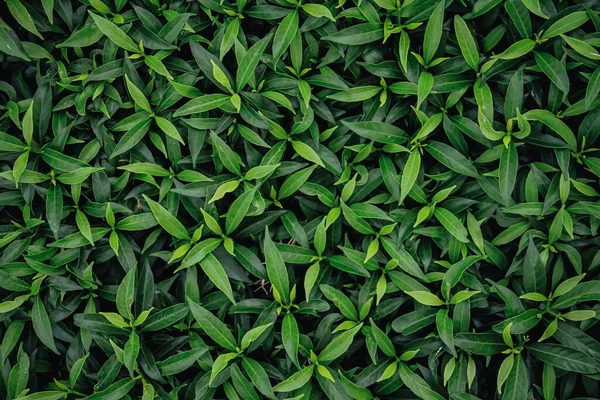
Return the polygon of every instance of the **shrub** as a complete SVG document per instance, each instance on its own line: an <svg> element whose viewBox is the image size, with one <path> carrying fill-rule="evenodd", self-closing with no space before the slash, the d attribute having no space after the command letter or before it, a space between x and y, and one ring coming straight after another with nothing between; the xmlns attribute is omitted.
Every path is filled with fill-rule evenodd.
<svg viewBox="0 0 600 400"><path fill-rule="evenodd" d="M100 399L455 399L600 399L600 349L597 312L600 308L599 196L600 74L600 7L596 1L504 0L345 0L312 3L295 0L113 0L5 0L0 25L0 320L0 397L7 400Z"/></svg>

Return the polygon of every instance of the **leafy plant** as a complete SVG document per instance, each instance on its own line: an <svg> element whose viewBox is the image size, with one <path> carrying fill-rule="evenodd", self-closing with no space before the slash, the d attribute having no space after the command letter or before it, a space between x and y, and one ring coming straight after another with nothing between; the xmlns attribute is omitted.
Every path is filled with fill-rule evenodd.
<svg viewBox="0 0 600 400"><path fill-rule="evenodd" d="M600 255L598 235L600 224L600 63L600 6L597 1L503 0L347 0L316 2L296 0L5 0L0 18L0 398L9 400L108 399L383 399L466 400L483 399L600 399L600 330Z"/></svg>

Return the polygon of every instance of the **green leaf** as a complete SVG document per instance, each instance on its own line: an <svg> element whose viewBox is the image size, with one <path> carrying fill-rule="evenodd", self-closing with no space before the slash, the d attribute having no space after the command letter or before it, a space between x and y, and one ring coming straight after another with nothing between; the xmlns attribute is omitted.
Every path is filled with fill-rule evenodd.
<svg viewBox="0 0 600 400"><path fill-rule="evenodd" d="M209 381L210 386L214 380L227 366L229 362L237 357L237 353L221 353L216 359L213 364Z"/></svg>
<svg viewBox="0 0 600 400"><path fill-rule="evenodd" d="M176 238L181 239L190 239L190 237L182 223L167 210L158 203L152 200L145 195L144 194L144 198L150 207L151 211L155 218L163 229Z"/></svg>
<svg viewBox="0 0 600 400"><path fill-rule="evenodd" d="M322 39L333 42L342 44L351 45L353 46L366 44L378 41L384 38L383 24L379 23L368 22L355 25L341 30L333 34L323 37Z"/></svg>
<svg viewBox="0 0 600 400"><path fill-rule="evenodd" d="M313 374L315 365L311 363L311 365L305 367L299 371L293 374L286 379L278 384L273 388L275 392L290 392L298 389L302 387L309 381Z"/></svg>
<svg viewBox="0 0 600 400"><path fill-rule="evenodd" d="M6 0L6 4L10 12L15 19L21 26L41 39L44 40L44 37L40 33L36 27L32 18L30 14L22 3L18 0Z"/></svg>
<svg viewBox="0 0 600 400"><path fill-rule="evenodd" d="M342 123L352 131L364 138L375 141L379 143L390 144L401 144L406 143L408 137L403 130L389 123L373 121L365 122L349 122L342 120Z"/></svg>
<svg viewBox="0 0 600 400"><path fill-rule="evenodd" d="M306 301L309 302L310 300L310 294L317 280L318 276L320 272L320 266L319 262L316 262L307 269L304 279L304 284Z"/></svg>
<svg viewBox="0 0 600 400"><path fill-rule="evenodd" d="M431 400L440 400L445 399L432 389L425 380L416 374L405 364L400 362L398 365L398 372L401 379L404 383L413 393L418 394L420 398Z"/></svg>
<svg viewBox="0 0 600 400"><path fill-rule="evenodd" d="M72 33L70 37L55 46L58 48L71 47L80 47L82 48L91 46L99 41L104 35L102 31L94 24L92 24L81 28ZM54 0L44 0L44 2L52 1Z"/></svg>
<svg viewBox="0 0 600 400"><path fill-rule="evenodd" d="M96 392L92 395L85 398L88 400L110 400L123 398L136 384L136 380L132 378L124 378L107 387L106 389Z"/></svg>
<svg viewBox="0 0 600 400"><path fill-rule="evenodd" d="M246 180L254 180L263 179L267 177L273 173L281 164L276 164L274 165L262 165L251 168L250 170L246 172L245 177Z"/></svg>
<svg viewBox="0 0 600 400"><path fill-rule="evenodd" d="M300 369L300 366L298 358L300 335L298 325L296 319L292 313L289 312L285 314L282 322L282 326L281 335L284 348L287 354L297 368Z"/></svg>
<svg viewBox="0 0 600 400"><path fill-rule="evenodd" d="M589 20L589 14L585 11L578 11L570 13L564 17L555 22L546 30L542 34L540 39L549 39L571 31L577 28L585 23Z"/></svg>
<svg viewBox="0 0 600 400"><path fill-rule="evenodd" d="M362 102L371 98L375 96L380 92L382 88L378 86L369 85L369 86L356 87L345 90L332 95L326 96L330 99L335 100L341 102Z"/></svg>
<svg viewBox="0 0 600 400"><path fill-rule="evenodd" d="M42 0L42 6L47 17L51 25L53 24L53 16L54 4L54 0Z"/></svg>
<svg viewBox="0 0 600 400"><path fill-rule="evenodd" d="M139 337L135 331L132 331L128 340L125 344L124 349L124 363L131 375L133 375L136 362L139 353L140 347L140 341Z"/></svg>
<svg viewBox="0 0 600 400"><path fill-rule="evenodd" d="M174 79L168 71L166 67L161 60L157 57L153 55L145 55L144 60L145 64L158 74L166 77L170 80Z"/></svg>
<svg viewBox="0 0 600 400"><path fill-rule="evenodd" d="M499 54L491 57L503 60L510 60L519 58L529 53L536 45L536 41L529 39L523 39L514 43L508 48L503 52Z"/></svg>
<svg viewBox="0 0 600 400"><path fill-rule="evenodd" d="M507 90L506 97L504 104L504 112L507 118L513 118L517 115L516 110L522 106L524 94L523 69L519 68L512 76Z"/></svg>
<svg viewBox="0 0 600 400"><path fill-rule="evenodd" d="M323 284L319 287L321 291L325 296L328 299L336 306L345 317L353 321L358 321L358 313L354 305L349 298L340 291L328 285Z"/></svg>
<svg viewBox="0 0 600 400"><path fill-rule="evenodd" d="M497 387L498 393L502 393L503 386L510 374L513 369L515 357L515 355L511 353L505 358L500 366L498 373L497 380ZM512 382L514 386L514 382Z"/></svg>
<svg viewBox="0 0 600 400"><path fill-rule="evenodd" d="M85 363L89 357L90 353L87 353L76 361L75 362L72 367L69 374L69 382L71 387L75 386L83 370Z"/></svg>
<svg viewBox="0 0 600 400"><path fill-rule="evenodd" d="M399 267L409 274L426 281L425 275L421 268L417 263L411 254L402 247L398 247L391 239L385 237L381 238L382 244L384 248L392 258L399 261Z"/></svg>
<svg viewBox="0 0 600 400"><path fill-rule="evenodd" d="M32 100L23 118L22 125L23 131L23 135L25 140L28 145L31 145L34 130L33 111L34 101Z"/></svg>
<svg viewBox="0 0 600 400"><path fill-rule="evenodd" d="M450 290L458 284L461 280L465 271L477 262L483 258L480 256L468 256L462 260L458 262L453 264L444 274L442 285L442 290L446 293L450 293Z"/></svg>
<svg viewBox="0 0 600 400"><path fill-rule="evenodd" d="M134 301L136 274L136 268L131 268L127 273L118 288L116 296L116 302L117 308L122 317L134 320L131 312L131 307Z"/></svg>
<svg viewBox="0 0 600 400"><path fill-rule="evenodd" d="M528 291L533 292L546 293L546 268L544 264L541 260L540 255L532 237L530 237L529 240L526 254L525 254L523 270L523 286Z"/></svg>
<svg viewBox="0 0 600 400"><path fill-rule="evenodd" d="M414 149L410 154L407 161L401 178L400 193L400 202L401 204L411 190L415 184L421 167L421 156L418 149Z"/></svg>
<svg viewBox="0 0 600 400"><path fill-rule="evenodd" d="M214 340L219 345L228 350L235 352L236 350L237 344L233 336L225 324L207 310L194 302L188 298L187 300L192 314L204 332Z"/></svg>
<svg viewBox="0 0 600 400"><path fill-rule="evenodd" d="M290 287L288 271L281 255L279 251L273 242L269 234L268 226L265 230L264 247L264 253L267 273L270 281L274 288L282 297L283 304L288 304L290 297Z"/></svg>
<svg viewBox="0 0 600 400"><path fill-rule="evenodd" d="M488 356L490 355L499 354L506 349L506 346L499 335L492 333L466 333L458 333L455 337L455 345L460 348L473 354Z"/></svg>
<svg viewBox="0 0 600 400"><path fill-rule="evenodd" d="M543 368L542 379L542 384L544 400L553 400L554 396L556 384L556 378L554 368L548 364L544 364Z"/></svg>
<svg viewBox="0 0 600 400"><path fill-rule="evenodd" d="M246 191L233 202L227 214L226 223L226 235L230 235L239 225L247 214L251 204L254 198L255 192L251 190Z"/></svg>
<svg viewBox="0 0 600 400"><path fill-rule="evenodd" d="M248 348L251 344L269 328L271 327L272 323L267 324L258 326L246 332L242 338L240 345L241 349L244 350Z"/></svg>
<svg viewBox="0 0 600 400"><path fill-rule="evenodd" d="M188 268L200 262L209 254L218 247L220 246L224 239L218 238L209 238L197 244L190 250L182 261L180 266L174 271L177 272L183 269Z"/></svg>
<svg viewBox="0 0 600 400"><path fill-rule="evenodd" d="M30 296L31 295L25 295L17 297L13 300L3 301L5 302L0 303L0 312L5 313L7 313L14 310L22 305Z"/></svg>
<svg viewBox="0 0 600 400"><path fill-rule="evenodd" d="M579 283L585 276L587 274L582 274L577 276L567 279L560 283L555 289L553 297L559 297L569 292L576 287Z"/></svg>
<svg viewBox="0 0 600 400"><path fill-rule="evenodd" d="M547 75L550 79L559 89L565 93L569 93L569 79L565 68L562 63L557 60L549 54L545 52L534 52L534 56L536 63L543 73Z"/></svg>
<svg viewBox="0 0 600 400"><path fill-rule="evenodd" d="M0 346L1 357L0 361L4 366L4 363L18 342L25 326L25 323L22 321L14 321L8 326L2 339L1 348Z"/></svg>
<svg viewBox="0 0 600 400"><path fill-rule="evenodd" d="M191 100L178 109L173 115L175 117L185 116L189 115L202 113L208 111L218 108L226 104L230 99L230 95L222 94L208 94Z"/></svg>
<svg viewBox="0 0 600 400"><path fill-rule="evenodd" d="M467 243L469 242L467 230L461 222L453 213L446 209L441 207L436 207L434 210L434 215L447 231L458 240L463 243Z"/></svg>
<svg viewBox="0 0 600 400"><path fill-rule="evenodd" d="M519 34L523 38L528 38L532 36L532 25L531 20L528 9L524 5L521 0L510 0L504 4L506 10L510 18L513 23Z"/></svg>
<svg viewBox="0 0 600 400"><path fill-rule="evenodd" d="M110 312L100 312L99 314L103 316L113 325L120 328L127 328L130 326L129 325L122 316L116 313Z"/></svg>
<svg viewBox="0 0 600 400"><path fill-rule="evenodd" d="M527 7L529 11L538 16L543 18L548 19L548 18L543 12L541 9L541 4L540 6L539 0L521 0L526 7Z"/></svg>
<svg viewBox="0 0 600 400"><path fill-rule="evenodd" d="M396 351L391 341L383 331L377 327L372 318L369 318L370 321L374 337L378 347L380 348L383 353L390 357L396 357Z"/></svg>
<svg viewBox="0 0 600 400"><path fill-rule="evenodd" d="M244 164L238 154L233 151L230 146L212 131L211 130L210 135L211 139L218 153L219 158L225 167L231 172L237 175L241 175L241 171L240 166L243 166Z"/></svg>
<svg viewBox="0 0 600 400"><path fill-rule="evenodd" d="M213 255L209 253L200 261L200 265L203 271L219 290L221 290L233 304L237 304L236 303L230 283L224 268L217 258Z"/></svg>
<svg viewBox="0 0 600 400"><path fill-rule="evenodd" d="M299 141L291 141L292 145L297 154L303 158L320 166L326 168L323 162L319 156L309 145Z"/></svg>
<svg viewBox="0 0 600 400"><path fill-rule="evenodd" d="M516 181L518 166L518 155L516 145L512 141L509 145L502 148L502 152L500 157L499 174L499 182L500 192L505 203L509 203L512 196L512 194Z"/></svg>
<svg viewBox="0 0 600 400"><path fill-rule="evenodd" d="M62 391L43 391L24 396L20 396L15 400L57 400L65 398L66 393Z"/></svg>
<svg viewBox="0 0 600 400"><path fill-rule="evenodd" d="M18 157L13 166L13 176L15 183L15 185L18 189L18 184L21 177L25 172L29 159L29 151L25 151Z"/></svg>
<svg viewBox="0 0 600 400"><path fill-rule="evenodd" d="M51 324L47 311L42 301L39 296L36 296L32 307L31 316L33 328L36 335L44 345L57 354L60 354L56 347L52 331Z"/></svg>
<svg viewBox="0 0 600 400"><path fill-rule="evenodd" d="M269 399L276 399L273 389L271 385L267 374L262 366L256 361L246 356L242 361L242 366L252 382L259 391Z"/></svg>
<svg viewBox="0 0 600 400"><path fill-rule="evenodd" d="M541 342L553 336L557 329L558 325L558 319L554 319L547 327L546 329L538 341L539 342Z"/></svg>
<svg viewBox="0 0 600 400"><path fill-rule="evenodd" d="M585 95L585 105L589 108L600 92L600 68L597 68L591 76L588 82Z"/></svg>
<svg viewBox="0 0 600 400"><path fill-rule="evenodd" d="M208 347L199 347L189 350L183 351L173 355L162 361L157 362L157 366L160 370L160 373L164 376L169 376L177 374L186 370L196 363L197 360L208 351Z"/></svg>
<svg viewBox="0 0 600 400"><path fill-rule="evenodd" d="M245 54L240 61L236 74L236 82L237 92L241 91L252 77L266 48L266 47L271 39L271 35L267 35L262 39L255 43Z"/></svg>
<svg viewBox="0 0 600 400"><path fill-rule="evenodd" d="M430 93L434 85L434 79L433 75L425 71L420 74L418 82L418 91L417 110L421 105L422 103L427 97Z"/></svg>
<svg viewBox="0 0 600 400"><path fill-rule="evenodd" d="M88 218L86 216L81 210L77 209L76 212L76 223L78 228L81 233L92 246L94 246L94 240Z"/></svg>
<svg viewBox="0 0 600 400"><path fill-rule="evenodd" d="M448 315L448 310L442 309L437 312L436 317L436 325L439 336L443 343L449 348L451 353L456 357L457 356L456 351L454 345L454 332L453 323L452 319Z"/></svg>
<svg viewBox="0 0 600 400"><path fill-rule="evenodd" d="M449 303L450 304L459 304L480 293L480 291L461 290L454 295L452 297Z"/></svg>
<svg viewBox="0 0 600 400"><path fill-rule="evenodd" d="M335 22L335 19L328 8L323 5L317 4L311 4L307 3L301 5L301 8L310 15L317 18L324 17L328 18L330 20Z"/></svg>
<svg viewBox="0 0 600 400"><path fill-rule="evenodd" d="M139 53L139 48L128 35L121 30L118 26L102 17L89 11L90 15L102 33L110 39L114 43L118 46L132 53Z"/></svg>
<svg viewBox="0 0 600 400"><path fill-rule="evenodd" d="M595 311L591 310L575 310L566 313L562 315L565 319L572 321L583 321L588 320L594 318L597 314Z"/></svg>
<svg viewBox="0 0 600 400"><path fill-rule="evenodd" d="M577 350L557 344L543 343L538 343L528 346L528 350L535 357L545 363L564 370L585 374L597 374L600 368L600 363L595 359Z"/></svg>
<svg viewBox="0 0 600 400"><path fill-rule="evenodd" d="M446 304L441 299L434 294L426 291L409 291L405 293L414 298L418 302L424 305L433 306L440 306Z"/></svg>
<svg viewBox="0 0 600 400"><path fill-rule="evenodd" d="M118 169L123 170L129 171L135 173L153 175L151 176L167 177L171 176L171 172L167 170L159 165L151 163L141 162L140 163L136 163L118 167Z"/></svg>
<svg viewBox="0 0 600 400"><path fill-rule="evenodd" d="M462 54L465 60L470 67L477 72L479 69L479 64L480 58L477 45L472 35L470 30L464 20L457 14L454 19L454 26L458 43Z"/></svg>
<svg viewBox="0 0 600 400"><path fill-rule="evenodd" d="M454 171L460 174L475 178L479 175L476 169L470 161L465 158L462 154L452 147L443 143L435 141L429 141L425 150L444 165Z"/></svg>
<svg viewBox="0 0 600 400"><path fill-rule="evenodd" d="M122 154L127 152L138 144L144 137L148 131L151 124L151 119L147 119L142 121L131 128L127 132L119 141L113 150L112 154L110 156L111 159Z"/></svg>
<svg viewBox="0 0 600 400"><path fill-rule="evenodd" d="M441 0L436 7L428 20L423 41L423 57L426 65L429 65L438 49L438 48L442 34L442 30L444 21L444 13L446 5L446 1Z"/></svg>
<svg viewBox="0 0 600 400"><path fill-rule="evenodd" d="M342 201L341 206L344 218L352 228L363 234L375 234L375 232L369 223L362 218L358 216L355 212Z"/></svg>
<svg viewBox="0 0 600 400"><path fill-rule="evenodd" d="M21 345L17 354L17 362L14 367L10 370L10 375L8 376L7 391L10 398L16 397L18 393L22 393L27 386L27 382L29 379L29 367L31 363L28 355L23 350L23 346Z"/></svg>
<svg viewBox="0 0 600 400"><path fill-rule="evenodd" d="M577 147L575 135L568 126L551 112L547 110L531 110L523 115L527 119L541 122L560 136L568 145L573 151Z"/></svg>
<svg viewBox="0 0 600 400"><path fill-rule="evenodd" d="M182 319L187 316L189 312L188 304L182 303L180 304L176 304L165 308L149 316L143 325L143 330L149 332L158 331L171 326Z"/></svg>
<svg viewBox="0 0 600 400"><path fill-rule="evenodd" d="M220 67L212 60L211 59L212 69L212 73L216 81L220 84L226 89L230 92L232 92L231 82L230 82L228 77Z"/></svg>
<svg viewBox="0 0 600 400"><path fill-rule="evenodd" d="M46 197L46 214L49 226L53 233L55 239L58 239L58 234L62 218L63 210L63 202L62 189L57 185L51 185L48 190Z"/></svg>
<svg viewBox="0 0 600 400"><path fill-rule="evenodd" d="M66 173L62 174L57 177L57 180L62 183L68 185L78 185L82 183L90 177L94 173L103 170L103 168L85 167L81 167L76 170Z"/></svg>
<svg viewBox="0 0 600 400"><path fill-rule="evenodd" d="M185 145L185 143L182 138L177 129L170 121L166 119L161 117L155 116L155 120L160 129L168 136L172 138Z"/></svg>
<svg viewBox="0 0 600 400"><path fill-rule="evenodd" d="M343 355L348 349L352 343L355 335L361 328L363 324L361 323L349 330L343 332L337 336L323 349L319 355L318 359L320 364L327 365Z"/></svg>
<svg viewBox="0 0 600 400"><path fill-rule="evenodd" d="M294 10L287 15L280 23L275 34L273 42L273 64L276 65L279 60L288 48L290 45L299 28L299 14L297 10Z"/></svg>
<svg viewBox="0 0 600 400"><path fill-rule="evenodd" d="M141 90L133 83L131 81L127 75L125 75L125 79L127 87L131 97L136 105L143 110L149 113L152 113L152 109L147 99Z"/></svg>
<svg viewBox="0 0 600 400"><path fill-rule="evenodd" d="M567 43L567 44L577 52L585 57L596 60L600 60L600 55L596 49L584 41L564 35L560 35Z"/></svg>

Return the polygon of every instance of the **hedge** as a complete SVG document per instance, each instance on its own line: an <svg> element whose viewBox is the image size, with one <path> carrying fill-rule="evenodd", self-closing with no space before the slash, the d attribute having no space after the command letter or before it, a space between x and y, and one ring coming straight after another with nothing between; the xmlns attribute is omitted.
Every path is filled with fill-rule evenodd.
<svg viewBox="0 0 600 400"><path fill-rule="evenodd" d="M600 236L600 148L600 3L593 0L349 0L309 2L298 0L4 0L0 10L0 396L5 400L112 399L294 399L555 400L600 398Z"/></svg>

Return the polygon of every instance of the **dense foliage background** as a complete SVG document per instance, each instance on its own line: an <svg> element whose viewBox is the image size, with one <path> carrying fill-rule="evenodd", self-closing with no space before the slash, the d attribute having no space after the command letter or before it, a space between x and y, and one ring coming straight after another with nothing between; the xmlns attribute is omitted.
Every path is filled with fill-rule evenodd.
<svg viewBox="0 0 600 400"><path fill-rule="evenodd" d="M0 11L0 395L2 399L394 399L600 399L599 300L600 152L595 145L600 134L600 6L597 1L507 0L345 0L309 3L296 0L5 0Z"/></svg>

